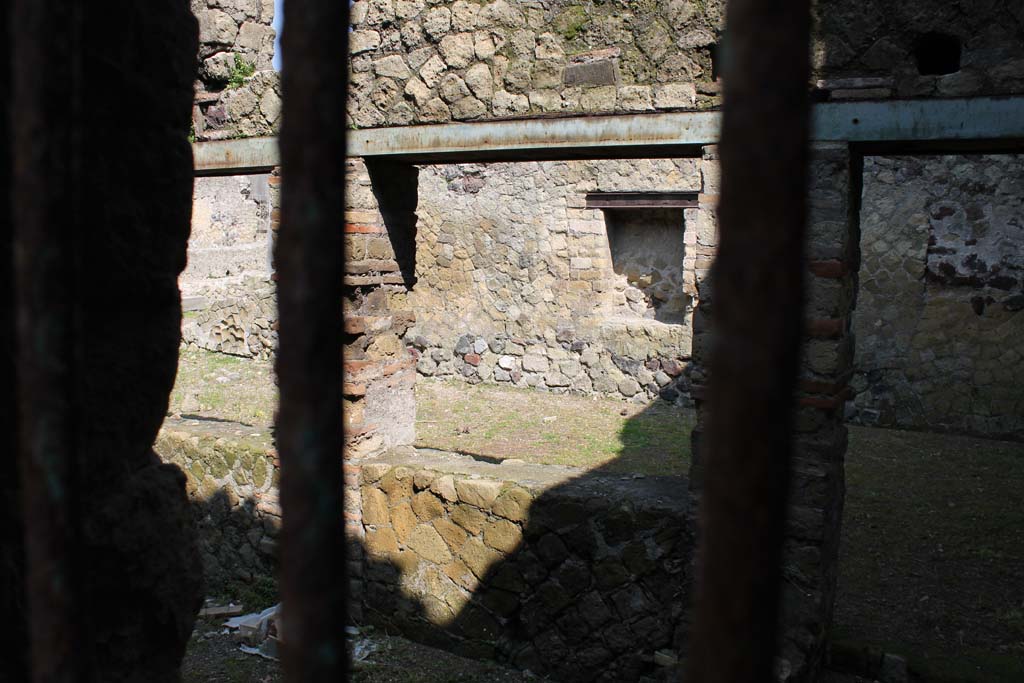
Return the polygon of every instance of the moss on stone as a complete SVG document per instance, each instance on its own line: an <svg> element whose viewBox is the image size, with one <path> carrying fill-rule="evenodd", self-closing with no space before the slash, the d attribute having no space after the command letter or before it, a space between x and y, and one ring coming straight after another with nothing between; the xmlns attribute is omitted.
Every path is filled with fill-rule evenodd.
<svg viewBox="0 0 1024 683"><path fill-rule="evenodd" d="M210 468L210 474L216 479L222 479L228 475L230 471L230 469L224 457L217 455L212 458L209 464Z"/></svg>
<svg viewBox="0 0 1024 683"><path fill-rule="evenodd" d="M554 23L555 30L565 39L570 41L574 40L577 36L590 21L590 16L586 9L582 6L574 6L568 8L562 12L555 18Z"/></svg>
<svg viewBox="0 0 1024 683"><path fill-rule="evenodd" d="M266 460L265 458L254 458L254 462L252 470L252 480L254 485L258 488L263 488L267 481L268 471Z"/></svg>

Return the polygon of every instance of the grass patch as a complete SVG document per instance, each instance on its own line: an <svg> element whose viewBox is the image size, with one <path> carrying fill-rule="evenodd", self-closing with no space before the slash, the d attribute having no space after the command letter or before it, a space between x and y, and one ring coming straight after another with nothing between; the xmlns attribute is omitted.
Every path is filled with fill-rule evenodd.
<svg viewBox="0 0 1024 683"><path fill-rule="evenodd" d="M272 363L222 354L189 347L180 353L176 381L170 399L169 414L196 415L252 425L269 425L273 419L277 401Z"/></svg>
<svg viewBox="0 0 1024 683"><path fill-rule="evenodd" d="M695 422L691 411L659 402L646 407L610 399L546 394L534 390L447 382L420 379L417 386L417 446L449 450L497 459L515 458L529 462L601 469L608 472L672 475L685 475L690 463L690 433Z"/></svg>

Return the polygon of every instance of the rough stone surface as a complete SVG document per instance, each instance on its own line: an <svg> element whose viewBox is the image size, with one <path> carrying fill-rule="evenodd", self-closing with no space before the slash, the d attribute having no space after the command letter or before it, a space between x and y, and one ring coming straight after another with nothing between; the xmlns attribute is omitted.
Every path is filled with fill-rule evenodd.
<svg viewBox="0 0 1024 683"><path fill-rule="evenodd" d="M454 483L460 500L464 502L479 508L490 508L498 496L502 488L501 482L486 480L460 479Z"/></svg>
<svg viewBox="0 0 1024 683"><path fill-rule="evenodd" d="M193 192L193 203L188 265L179 280L184 296L188 297L211 285L236 283L247 275L265 276L270 274L270 217L273 201L268 174L196 178Z"/></svg>
<svg viewBox="0 0 1024 683"><path fill-rule="evenodd" d="M858 303L854 318L857 346L852 417L861 423L914 428L939 429L1018 438L1024 437L1024 255L1020 249L1024 235L1024 168L1018 155L995 156L868 157L865 162L863 206L861 212L862 257Z"/></svg>
<svg viewBox="0 0 1024 683"><path fill-rule="evenodd" d="M483 464L463 456L394 453L372 463L399 469L406 463L437 472L434 483L449 479L460 492L487 490L484 501L471 494L481 508L446 502L441 517L416 527L405 544L373 525L365 525L366 542L373 545L365 560L366 589L362 594L364 612L373 623L469 656L489 656L565 681L626 681L661 675L653 653L670 648L687 627L687 589L692 561L693 539L685 497L686 481L667 478L632 479L549 466ZM379 487L394 476L374 474L375 482L363 482L364 489ZM509 488L506 477L527 483ZM473 510L474 521L467 525L465 510Z"/></svg>
<svg viewBox="0 0 1024 683"><path fill-rule="evenodd" d="M424 167L420 175L416 238L417 285L411 296L419 318L405 339L421 339L424 356L432 359L418 367L422 374L471 382L504 382L559 392L594 393L647 401L658 396L686 402L695 369L690 366L692 317L697 295L698 251L714 248L696 243L702 209L603 211L585 209L586 194L591 191L700 190L704 184L701 166L696 160L642 160L629 162L558 162ZM653 373L663 366L675 368L669 383L656 384Z"/></svg>
<svg viewBox="0 0 1024 683"><path fill-rule="evenodd" d="M154 446L163 461L176 465L185 473L187 494L191 503L208 592L227 589L232 581L252 582L272 580L278 563L276 553L281 521L281 511L277 491L278 469L269 432L253 438L254 428L239 424L223 423L214 428L200 420L167 419ZM369 486L365 489L364 518L375 524L388 525L390 521L385 495L378 489Z"/></svg>
<svg viewBox="0 0 1024 683"><path fill-rule="evenodd" d="M456 119L474 119L550 111L645 111L653 108L652 87L671 85L690 98L684 105L678 95L663 101L660 107L716 106L718 95L696 95L695 82L711 82L711 56L709 48L722 24L724 1L705 2L699 11L680 12L669 3L660 3L638 10L623 10L591 0L581 4L561 0L532 8L500 0L484 3L443 0L428 3L399 2L390 11L361 9L367 5L358 2L351 15L350 51L352 76L367 74L370 59L375 66L376 78L396 78L401 91L414 73L432 90L439 70L450 70L470 84L474 98L471 109L464 105L454 113ZM372 94L380 88L370 78L354 79L350 93L349 124L359 127L378 126L383 121L396 125L387 104L375 100ZM417 102L406 122L439 122L436 110L425 112L429 97ZM419 51L430 50L437 61L423 73ZM668 55L674 41L682 45L684 35L688 41L685 54ZM235 24L222 20L224 35L218 39L226 45Z"/></svg>
<svg viewBox="0 0 1024 683"><path fill-rule="evenodd" d="M471 118L498 118L516 114L558 111L581 112L625 112L658 109L704 109L720 106L720 87L711 58L724 30L724 0L695 3L661 0L640 5L589 0L557 0L529 6L500 0L486 3L440 0L428 3L399 3L390 11L352 12L351 53L360 57L409 56L425 48L438 51L444 64L465 79L471 70L489 69L494 79L494 89L473 89L482 111ZM817 23L812 52L813 80L832 99L931 96L947 97L1018 93L1024 90L1024 44L1021 40L1020 15L1013 4L956 0L938 8L912 3L898 13L836 0L823 0L816 8ZM916 41L927 31L949 32L962 41L961 69L948 75L921 75L914 58ZM385 121L389 111L371 100L372 85L352 89L348 123L359 127L377 125L372 109ZM202 22L212 50L231 42L238 25L229 18L210 13ZM436 115L424 116L422 102L404 123L435 121ZM391 27L380 17L393 14ZM364 67L353 59L352 73ZM508 94L530 95L512 101ZM236 33L246 34L246 23Z"/></svg>
<svg viewBox="0 0 1024 683"><path fill-rule="evenodd" d="M274 106L273 100L280 97L279 76L272 66L275 32L272 27L274 4L267 2L224 2L220 0L191 0L191 8L199 23L200 34L199 57L202 62L193 110L193 134L196 140L214 140L276 134L279 116L279 106ZM372 55L386 47L378 26L352 32L350 46L353 54Z"/></svg>

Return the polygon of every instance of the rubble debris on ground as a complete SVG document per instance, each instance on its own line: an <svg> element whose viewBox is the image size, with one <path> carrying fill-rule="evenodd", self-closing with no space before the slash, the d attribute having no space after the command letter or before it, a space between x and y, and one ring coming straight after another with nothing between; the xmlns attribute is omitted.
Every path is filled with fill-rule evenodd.
<svg viewBox="0 0 1024 683"><path fill-rule="evenodd" d="M352 670L359 670L364 669L366 665L373 663L368 661L368 657L378 649L378 645L369 636L363 635L372 632L373 627L364 627L348 626L346 629L346 641L348 645L349 653L349 659Z"/></svg>
<svg viewBox="0 0 1024 683"><path fill-rule="evenodd" d="M224 623L226 630L232 634L235 641L239 643L239 649L243 652L256 655L273 660L278 660L278 647L282 636L281 619L281 607L280 603L257 613L252 613L231 618Z"/></svg>
<svg viewBox="0 0 1024 683"><path fill-rule="evenodd" d="M225 634L231 634L235 642L239 643L240 651L275 661L279 661L279 647L282 640L281 603L259 612L236 616L224 622ZM347 626L346 633L350 659L353 669L361 669L367 662L367 658L379 648L370 637L363 635L372 631L372 627L361 628L353 626Z"/></svg>
<svg viewBox="0 0 1024 683"><path fill-rule="evenodd" d="M215 604L213 600L208 598L199 612L197 616L200 618L223 617L230 617L242 614L244 610L243 606L232 603L225 605L221 605Z"/></svg>

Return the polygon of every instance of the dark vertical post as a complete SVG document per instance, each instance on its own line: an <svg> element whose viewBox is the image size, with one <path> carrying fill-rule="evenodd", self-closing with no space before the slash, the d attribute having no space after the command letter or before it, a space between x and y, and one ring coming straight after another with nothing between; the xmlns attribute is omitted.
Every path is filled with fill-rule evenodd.
<svg viewBox="0 0 1024 683"><path fill-rule="evenodd" d="M76 143L80 136L73 113L81 106L81 6L69 0L15 0L12 54L17 55L15 63L12 131L17 162L14 175L15 268L19 342L18 401L24 456L21 463L26 529L27 582L31 651L35 681L84 681L92 679L86 648L75 647L84 641L79 598L81 576L75 564L80 555L80 533L75 514L78 507L73 399L73 309L72 300L74 208L77 204L73 180Z"/></svg>
<svg viewBox="0 0 1024 683"><path fill-rule="evenodd" d="M7 626L9 635L0 647L0 681L20 681L28 678L28 661L27 612L24 601L24 554L23 515L21 507L21 485L18 467L18 431L16 410L0 410L0 613L8 615ZM11 397L16 395L15 368L15 294L13 264L13 234L11 196L11 179L12 169L9 106L0 106L0 396ZM11 2L4 0L0 2L0 34L9 46L0 53L0 96L6 104L11 101L12 84L11 79L10 18Z"/></svg>
<svg viewBox="0 0 1024 683"><path fill-rule="evenodd" d="M711 356L706 469L701 514L702 521L697 604L687 681L736 683L772 680L773 655L776 651L781 553L784 537L794 401L802 326L806 175L808 156L809 106L807 93L810 15L809 0L730 0L727 11L723 125L720 152L722 179L719 252L711 276L715 296L714 345Z"/></svg>
<svg viewBox="0 0 1024 683"><path fill-rule="evenodd" d="M277 366L281 398L276 433L281 462L281 494L283 513L282 560L285 674L289 682L343 681L347 666L344 635L347 587L343 519L341 380L344 193L344 142L348 4L337 0L288 0L282 39L283 81L283 113L280 139L282 166L282 218L276 252L280 330Z"/></svg>
<svg viewBox="0 0 1024 683"><path fill-rule="evenodd" d="M176 370L181 316L177 277L185 265L192 184L192 161L187 135L196 67L197 25L186 0L129 1L13 0L11 32L14 91L10 112L13 144L13 232L21 489L25 524L26 590L30 621L32 676L34 681L175 681L201 599L201 573L182 472L161 462L152 447L165 413ZM132 101L131 117L117 103Z"/></svg>

